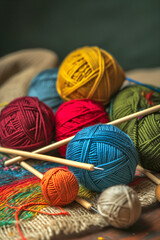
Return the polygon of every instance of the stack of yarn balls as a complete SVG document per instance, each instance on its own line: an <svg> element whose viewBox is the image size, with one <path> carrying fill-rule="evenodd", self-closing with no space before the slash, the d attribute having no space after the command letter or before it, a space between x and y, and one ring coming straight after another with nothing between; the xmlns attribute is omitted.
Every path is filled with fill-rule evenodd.
<svg viewBox="0 0 160 240"><path fill-rule="evenodd" d="M101 103L105 105L109 103L112 96L119 90L123 83L125 79L125 75L123 70L113 56L108 52L104 50L97 47L90 47L86 46L75 50L68 54L61 64L59 68L52 69L48 69L40 73L34 77L30 84L28 92L28 96L38 97L42 101L51 107L55 113L60 105L65 101L73 100L78 99L91 99Z"/></svg>
<svg viewBox="0 0 160 240"><path fill-rule="evenodd" d="M101 124L108 123L109 119L104 109L111 99L119 90L125 80L125 76L124 72L116 60L106 51L97 47L82 47L70 53L64 60L58 69L49 69L38 74L33 80L30 85L28 94L29 96L16 99L9 103L2 111L0 115L0 144L6 147L32 151L49 144L53 141L63 139L72 135L76 135L67 146L67 153L65 147L60 148L61 155L71 160L90 163L96 166L104 168L104 171L97 170L89 171L70 167L70 169L75 175L80 183L91 190L101 192L110 186L121 184L128 184L133 180L138 160L137 152L130 137L119 129L111 125Z"/></svg>
<svg viewBox="0 0 160 240"><path fill-rule="evenodd" d="M55 137L56 141L57 141L73 136L83 128L99 123L105 123L109 122L109 119L103 105L93 100L89 99L83 99L79 100L71 100L62 104L61 105L57 111L55 115L55 119L56 129ZM65 145L63 146L62 146L58 149L60 153L64 158L66 154L66 145Z"/></svg>
<svg viewBox="0 0 160 240"><path fill-rule="evenodd" d="M140 163L144 168L158 172L160 172L160 145L159 141L160 137L160 112L156 112L151 114L125 122L117 126L130 136L139 154L139 159ZM115 120L125 116L139 111L150 107L159 103L160 103L160 93L154 91L149 89L149 88L137 85L132 85L126 87L118 92L113 99L110 105L109 116L111 120Z"/></svg>

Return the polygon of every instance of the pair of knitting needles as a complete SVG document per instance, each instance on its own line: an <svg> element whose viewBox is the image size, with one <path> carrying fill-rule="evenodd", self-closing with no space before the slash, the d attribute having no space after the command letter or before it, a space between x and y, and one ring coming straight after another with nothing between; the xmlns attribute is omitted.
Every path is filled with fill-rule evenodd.
<svg viewBox="0 0 160 240"><path fill-rule="evenodd" d="M12 159L6 161L4 165L10 165L14 163L19 162L20 165L41 179L43 178L43 175L27 163L23 161L27 159L28 158L36 159L45 161L49 161L58 163L88 170L92 171L96 169L98 170L102 170L101 168L97 168L92 164L82 163L56 157L47 156L39 153L44 153L52 150L69 143L74 137L75 136L70 137L55 143L53 143L49 145L39 149L33 152L19 151L21 150L12 149L1 147L0 148L0 152L2 152L15 155L19 155L19 156ZM160 111L160 105L156 105L156 106L134 113L119 119L113 121L106 124L118 125L126 121L129 121L135 118L141 117L155 112ZM148 171L144 169L140 166L137 166L137 170L141 171L142 172L154 182L157 184L160 184L160 180ZM76 201L79 203L84 207L89 210L93 210L97 212L97 210L93 208L91 204L85 200L78 197L77 196Z"/></svg>
<svg viewBox="0 0 160 240"><path fill-rule="evenodd" d="M0 147L0 152L2 152L15 155L19 155L19 156L12 159L6 161L4 165L11 165L11 164L25 160L29 158L48 161L70 166L85 169L91 171L95 170L95 169L99 170L103 170L103 168L96 167L92 164L77 162L70 160L57 157L54 157L41 154L39 153L44 153L58 148L69 143L75 136L70 137L62 140L51 144L39 149L32 152L23 151L15 149L11 149L2 147ZM160 111L160 104L155 106L129 115L119 119L113 121L105 124L111 124L115 126L124 122L132 120L132 119L144 116L154 112Z"/></svg>

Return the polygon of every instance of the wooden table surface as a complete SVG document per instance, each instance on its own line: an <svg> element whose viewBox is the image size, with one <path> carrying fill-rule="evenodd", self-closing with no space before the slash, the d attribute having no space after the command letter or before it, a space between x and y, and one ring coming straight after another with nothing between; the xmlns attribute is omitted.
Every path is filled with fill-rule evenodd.
<svg viewBox="0 0 160 240"><path fill-rule="evenodd" d="M138 240L136 239L145 240L160 240L160 203L156 202L152 207L142 209L142 213L140 219L133 225L129 228L125 230L122 230L116 229L112 227L107 227L102 230L98 232L93 232L88 234L82 235L79 237L74 238L70 238L70 240Z"/></svg>

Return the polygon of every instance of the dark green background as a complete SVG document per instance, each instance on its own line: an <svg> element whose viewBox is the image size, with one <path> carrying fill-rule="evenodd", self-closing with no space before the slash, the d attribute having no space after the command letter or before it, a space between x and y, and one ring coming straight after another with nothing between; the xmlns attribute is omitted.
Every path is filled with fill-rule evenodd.
<svg viewBox="0 0 160 240"><path fill-rule="evenodd" d="M69 0L64 1L44 0L0 0L0 21L1 25L0 32L0 57L18 50L32 48L47 48L54 51L58 54L60 61L70 52L79 47L88 45L92 46L96 45L110 52L118 61L125 70L129 69L147 67L153 67L160 66L160 0L81 0L77 1Z"/></svg>

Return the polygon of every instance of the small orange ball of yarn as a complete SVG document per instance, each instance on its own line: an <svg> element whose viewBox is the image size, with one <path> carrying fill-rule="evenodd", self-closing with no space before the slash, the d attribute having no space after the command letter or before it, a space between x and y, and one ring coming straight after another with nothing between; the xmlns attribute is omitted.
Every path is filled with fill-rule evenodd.
<svg viewBox="0 0 160 240"><path fill-rule="evenodd" d="M125 79L125 75L123 70L113 57L107 52L97 47L82 47L70 53L64 60L60 66L57 79L57 90L60 95L64 100L68 101L72 99L92 99L103 104L107 104L114 93L116 93L120 88L122 84Z"/></svg>
<svg viewBox="0 0 160 240"><path fill-rule="evenodd" d="M74 201L77 196L79 189L79 184L77 179L74 174L70 171L66 169L60 168L55 168L51 169L45 173L41 181L41 186L42 192L46 200L55 206L64 206Z"/></svg>

